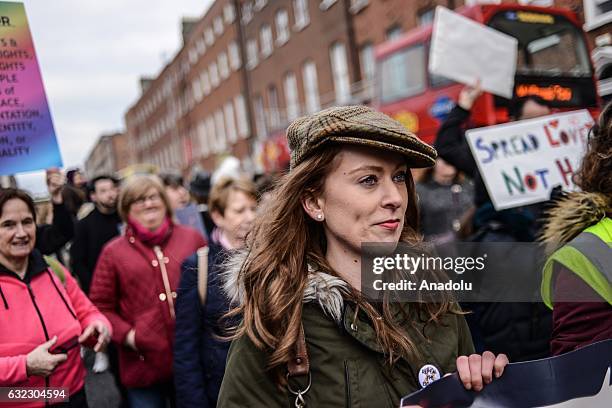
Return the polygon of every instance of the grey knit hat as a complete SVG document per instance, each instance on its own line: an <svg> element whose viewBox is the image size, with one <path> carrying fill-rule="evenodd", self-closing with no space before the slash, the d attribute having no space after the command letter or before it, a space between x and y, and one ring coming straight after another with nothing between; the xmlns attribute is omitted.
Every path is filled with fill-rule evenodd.
<svg viewBox="0 0 612 408"><path fill-rule="evenodd" d="M402 124L386 115L365 106L343 106L330 108L311 115L296 119L287 130L288 145L291 151L291 158L290 165L292 169L317 150L323 145L328 142L369 146L396 152L406 156L409 167L417 168L434 166L437 154L434 148L423 142L415 135L406 129Z"/></svg>

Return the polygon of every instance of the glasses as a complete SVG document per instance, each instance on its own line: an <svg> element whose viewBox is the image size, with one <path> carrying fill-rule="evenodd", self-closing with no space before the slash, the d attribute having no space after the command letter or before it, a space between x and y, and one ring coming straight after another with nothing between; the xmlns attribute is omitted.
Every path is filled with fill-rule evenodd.
<svg viewBox="0 0 612 408"><path fill-rule="evenodd" d="M161 197L159 193L156 193L151 195L139 198L134 201L133 204L134 205L140 206L145 205L146 202L149 201L152 203L158 203L161 201Z"/></svg>

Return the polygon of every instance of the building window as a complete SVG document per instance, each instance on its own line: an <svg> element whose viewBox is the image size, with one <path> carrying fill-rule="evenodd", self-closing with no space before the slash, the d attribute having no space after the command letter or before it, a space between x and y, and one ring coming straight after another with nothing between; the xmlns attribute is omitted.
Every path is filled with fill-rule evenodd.
<svg viewBox="0 0 612 408"><path fill-rule="evenodd" d="M221 16L217 16L214 20L213 25L214 32L217 36L221 36L223 32L224 28L223 24L223 20Z"/></svg>
<svg viewBox="0 0 612 408"><path fill-rule="evenodd" d="M592 30L596 28L612 22L612 0L583 0L584 11L585 15L585 30Z"/></svg>
<svg viewBox="0 0 612 408"><path fill-rule="evenodd" d="M208 141L206 124L204 120L203 120L198 123L197 130L199 150L202 156L207 157L210 151Z"/></svg>
<svg viewBox="0 0 612 408"><path fill-rule="evenodd" d="M265 111L263 102L263 98L259 95L254 98L254 108L256 133L258 139L263 140L266 138L267 133L265 117Z"/></svg>
<svg viewBox="0 0 612 408"><path fill-rule="evenodd" d="M226 148L227 144L223 112L220 108L215 112L214 116L216 135L216 143L218 151L222 151Z"/></svg>
<svg viewBox="0 0 612 408"><path fill-rule="evenodd" d="M423 26L428 25L433 23L433 21L435 13L435 9L431 8L433 9L430 9L424 10L419 13L417 18L418 20L418 24L419 26Z"/></svg>
<svg viewBox="0 0 612 408"><path fill-rule="evenodd" d="M242 6L242 21L243 25L246 25L252 20L253 16L253 6L251 1L246 1Z"/></svg>
<svg viewBox="0 0 612 408"><path fill-rule="evenodd" d="M362 46L359 53L362 78L365 80L373 80L375 76L375 65L374 48L371 43L367 43Z"/></svg>
<svg viewBox="0 0 612 408"><path fill-rule="evenodd" d="M202 99L203 95L200 78L196 77L192 83L192 93L195 100L198 104Z"/></svg>
<svg viewBox="0 0 612 408"><path fill-rule="evenodd" d="M210 152L215 154L218 150L217 151L216 135L214 119L212 115L207 118L206 123L207 144L208 144Z"/></svg>
<svg viewBox="0 0 612 408"><path fill-rule="evenodd" d="M273 45L272 30L269 24L264 24L260 29L260 34L261 52L262 58L266 58L271 55L273 50Z"/></svg>
<svg viewBox="0 0 612 408"><path fill-rule="evenodd" d="M214 35L213 30L209 27L205 29L204 35L205 41L208 46L212 46L214 43Z"/></svg>
<svg viewBox="0 0 612 408"><path fill-rule="evenodd" d="M341 105L349 102L351 97L350 92L350 81L345 46L341 43L335 43L330 50L330 59L333 76L333 80L336 99L336 103Z"/></svg>
<svg viewBox="0 0 612 408"><path fill-rule="evenodd" d="M261 10L267 5L268 1L266 0L255 0L254 9L255 11L259 11Z"/></svg>
<svg viewBox="0 0 612 408"><path fill-rule="evenodd" d="M206 50L206 46L204 38L200 36L196 41L196 49L199 56L201 56L205 54Z"/></svg>
<svg viewBox="0 0 612 408"><path fill-rule="evenodd" d="M286 43L289 39L289 23L288 14L286 10L282 9L276 12L275 19L277 37L276 40L277 46L281 46Z"/></svg>
<svg viewBox="0 0 612 408"><path fill-rule="evenodd" d="M424 91L426 84L426 62L425 48L422 44L404 49L384 59L381 64L381 98L383 102L391 102L419 94Z"/></svg>
<svg viewBox="0 0 612 408"><path fill-rule="evenodd" d="M235 9L233 4L232 3L228 3L224 8L223 12L224 18L226 24L232 24L235 20Z"/></svg>
<svg viewBox="0 0 612 408"><path fill-rule="evenodd" d="M319 6L320 10L325 11L327 10L336 3L336 0L322 0Z"/></svg>
<svg viewBox="0 0 612 408"><path fill-rule="evenodd" d="M234 114L234 110L231 100L224 105L224 113L226 129L226 133L228 141L232 144L237 141L237 137L236 124Z"/></svg>
<svg viewBox="0 0 612 408"><path fill-rule="evenodd" d="M209 67L209 76L212 87L212 88L216 88L220 83L220 81L218 69L216 62L212 62Z"/></svg>
<svg viewBox="0 0 612 408"><path fill-rule="evenodd" d="M299 31L308 25L310 21L308 6L309 5L308 0L293 0L294 15L295 21L295 29Z"/></svg>
<svg viewBox="0 0 612 408"><path fill-rule="evenodd" d="M294 73L289 73L285 75L284 82L285 103L286 103L287 120L291 121L295 119L299 116L299 107L298 94L297 83L296 78Z"/></svg>
<svg viewBox="0 0 612 408"><path fill-rule="evenodd" d="M247 118L246 109L246 104L244 96L241 93L234 98L234 106L236 114L238 134L241 138L246 138L249 134L249 123Z"/></svg>
<svg viewBox="0 0 612 408"><path fill-rule="evenodd" d="M249 39L247 42L247 65L246 65L248 69L252 69L256 67L258 63L258 54L257 43L256 39Z"/></svg>
<svg viewBox="0 0 612 408"><path fill-rule="evenodd" d="M318 85L318 80L316 66L314 62L309 61L304 64L302 72L304 86L306 107L307 113L313 113L320 110L320 103Z"/></svg>
<svg viewBox="0 0 612 408"><path fill-rule="evenodd" d="M194 48L190 48L188 53L188 57L190 65L194 65L197 62L198 58L198 54L196 49Z"/></svg>
<svg viewBox="0 0 612 408"><path fill-rule="evenodd" d="M278 95L276 87L272 85L268 87L268 113L269 121L271 129L276 129L281 126L281 122L279 108Z"/></svg>
<svg viewBox="0 0 612 408"><path fill-rule="evenodd" d="M208 71L207 70L203 70L200 75L200 82L202 87L202 91L205 96L209 95L211 91L211 85L209 79Z"/></svg>
<svg viewBox="0 0 612 408"><path fill-rule="evenodd" d="M217 60L220 75L223 80L228 78L230 74L230 70L229 67L227 54L223 51L219 53Z"/></svg>
<svg viewBox="0 0 612 408"><path fill-rule="evenodd" d="M241 65L241 60L240 51L238 45L236 41L232 41L229 45L228 50L229 58L229 62L231 69L235 71L239 69Z"/></svg>
<svg viewBox="0 0 612 408"><path fill-rule="evenodd" d="M394 40L400 37L402 33L402 29L400 25L395 25L391 27L386 31L386 36L387 40Z"/></svg>
<svg viewBox="0 0 612 408"><path fill-rule="evenodd" d="M354 14L356 14L368 5L368 0L351 0L350 5L350 11Z"/></svg>

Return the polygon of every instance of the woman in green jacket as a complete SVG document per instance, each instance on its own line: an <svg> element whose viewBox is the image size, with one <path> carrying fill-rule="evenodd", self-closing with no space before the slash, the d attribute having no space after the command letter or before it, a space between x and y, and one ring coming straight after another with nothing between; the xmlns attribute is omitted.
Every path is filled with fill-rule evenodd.
<svg viewBox="0 0 612 408"><path fill-rule="evenodd" d="M448 300L437 303L370 303L361 292L361 244L368 242L388 243L394 246L399 242L416 243L420 240L417 231L418 209L410 168L433 166L437 153L394 120L367 107L353 106L332 108L293 122L287 132L291 155L291 169L278 186L248 239L248 251L229 266L226 284L228 294L238 306L232 313L243 318L234 334L218 403L219 407L249 406L254 407L342 407L346 406L397 407L402 397L456 370L466 388L478 390L503 372L508 359L503 355L495 356L489 352L476 356L464 317L456 304Z"/></svg>

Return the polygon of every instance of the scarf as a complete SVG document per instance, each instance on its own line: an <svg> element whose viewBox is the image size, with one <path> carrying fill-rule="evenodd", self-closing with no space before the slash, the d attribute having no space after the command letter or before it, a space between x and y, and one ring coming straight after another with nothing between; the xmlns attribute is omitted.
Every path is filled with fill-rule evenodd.
<svg viewBox="0 0 612 408"><path fill-rule="evenodd" d="M128 219L128 225L133 233L141 242L150 247L161 245L170 235L172 231L172 222L169 217L166 217L161 225L156 230L152 231L143 226L130 216Z"/></svg>

